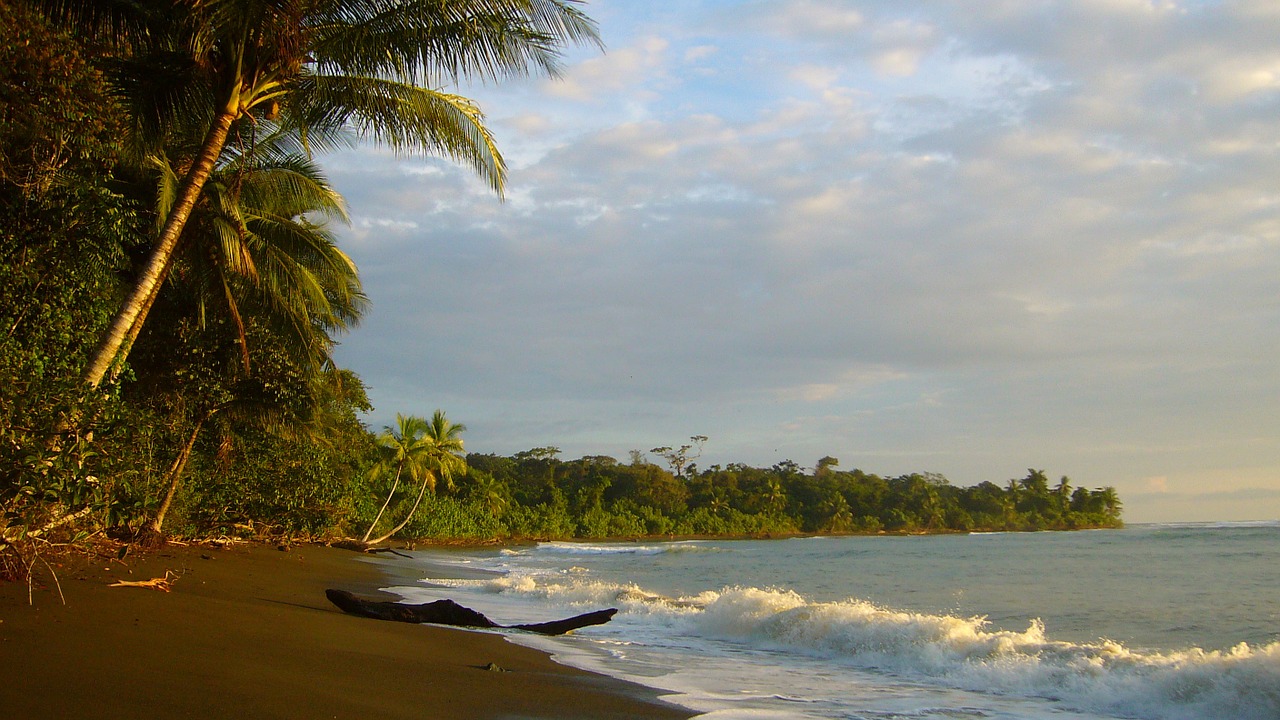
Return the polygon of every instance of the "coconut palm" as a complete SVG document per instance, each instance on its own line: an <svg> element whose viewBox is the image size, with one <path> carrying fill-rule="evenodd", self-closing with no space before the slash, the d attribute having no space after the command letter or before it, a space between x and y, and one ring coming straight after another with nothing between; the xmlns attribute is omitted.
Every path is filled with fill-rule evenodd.
<svg viewBox="0 0 1280 720"><path fill-rule="evenodd" d="M434 491L437 480L442 480L451 488L453 476L464 474L466 469L463 440L458 436L467 429L465 425L450 423L442 410L436 410L430 421L420 417L397 414L396 427L387 426L377 439L385 454L379 472L386 472L394 467L395 474L391 490L362 541L367 544L378 544L392 537L409 523L428 489ZM406 475L411 479L420 481L419 491L412 506L401 522L390 531L374 539L370 537L395 494L401 479Z"/></svg>
<svg viewBox="0 0 1280 720"><path fill-rule="evenodd" d="M116 47L110 76L127 103L135 132L131 145L143 156L154 157L176 142L193 149L174 164L182 169L172 202L146 264L82 376L86 383L96 388L112 364L122 359L122 346L146 316L170 270L182 233L208 181L223 160L226 148L249 143L264 129L281 128L296 135L308 148L328 149L355 133L400 151L438 153L468 164L501 193L506 169L478 107L466 98L438 89L461 80L492 80L533 73L556 75L561 49L568 43L599 43L594 23L578 9L579 0L128 0L42 0L52 18Z"/></svg>
<svg viewBox="0 0 1280 720"><path fill-rule="evenodd" d="M192 294L201 319L211 312L227 314L236 324L247 372L249 352L244 333L244 317L247 312L270 324L297 361L315 370L328 362L333 333L351 329L368 305L354 263L338 246L324 219L347 219L341 198L309 158L287 150L286 135L279 134L258 144L252 153L240 154L211 177L175 261L176 280ZM170 198L176 176L166 166L159 194L162 204ZM142 324L135 321L134 334Z"/></svg>
<svg viewBox="0 0 1280 720"><path fill-rule="evenodd" d="M469 472L472 482L469 494L471 498L485 506L493 517L498 518L507 509L510 503L507 488L490 473L472 470Z"/></svg>
<svg viewBox="0 0 1280 720"><path fill-rule="evenodd" d="M238 373L233 366L219 368L195 394L190 432L166 474L167 493L149 527L159 533L195 443L207 422L219 413L285 430L305 417L313 383L332 370L333 334L355 325L366 303L354 264L336 245L330 232L311 215L344 217L339 198L313 164L266 141L252 157L242 155L218 170L207 185L205 195L186 231L187 241L178 257L171 301L203 327L211 314L231 321L243 366ZM263 383L250 366L250 347L246 325L251 321L261 342L268 343L274 379ZM173 172L161 172L161 206L171 195ZM285 397L281 378L311 378ZM131 334L136 336L142 323L135 323Z"/></svg>

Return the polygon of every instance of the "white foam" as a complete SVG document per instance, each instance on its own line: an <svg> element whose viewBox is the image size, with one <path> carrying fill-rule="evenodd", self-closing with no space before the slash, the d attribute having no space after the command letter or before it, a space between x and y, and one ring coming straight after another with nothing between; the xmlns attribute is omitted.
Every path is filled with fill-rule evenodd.
<svg viewBox="0 0 1280 720"><path fill-rule="evenodd" d="M558 555L657 555L671 553L703 551L706 547L694 541L673 542L654 545L633 543L602 543L598 544L569 542L542 542L537 547L537 552Z"/></svg>
<svg viewBox="0 0 1280 720"><path fill-rule="evenodd" d="M857 600L829 603L810 602L793 592L752 588L730 588L721 592L693 622L705 635L776 649L812 654L861 668L887 670L901 675L943 682L951 687L1057 699L1069 708L1148 718L1189 718L1221 717L1271 719L1280 717L1280 642L1256 648L1241 644L1226 652L1195 649L1145 654L1105 640L1086 644L1048 640L1043 625L1035 620L1024 633L989 629L984 618L966 618L895 611Z"/></svg>
<svg viewBox="0 0 1280 720"><path fill-rule="evenodd" d="M596 581L579 573L547 572L516 574L490 580L447 581L443 584L570 607L607 605L621 608L621 618L634 630L637 623L649 626L639 636L651 640L669 632L690 639L725 641L750 649L818 658L852 669L888 672L896 676L962 690L1051 699L1061 708L1140 718L1185 719L1219 717L1259 720L1280 718L1280 642L1257 648L1242 644L1227 651L1186 650L1162 652L1139 652L1116 642L1073 643L1051 640L1040 620L1019 631L992 629L984 618L903 612L855 599L838 602L814 602L790 590L736 586L685 597L668 597L638 586Z"/></svg>

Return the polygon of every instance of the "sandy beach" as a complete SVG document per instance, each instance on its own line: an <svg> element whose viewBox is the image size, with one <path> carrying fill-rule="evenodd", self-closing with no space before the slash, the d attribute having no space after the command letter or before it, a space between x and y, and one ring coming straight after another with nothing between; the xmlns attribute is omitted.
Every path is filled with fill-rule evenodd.
<svg viewBox="0 0 1280 720"><path fill-rule="evenodd" d="M224 549L172 546L135 558L66 561L55 567L65 606L48 571L40 567L31 605L26 583L0 583L0 706L8 718L436 718L689 718L693 712L663 702L649 689L559 665L543 653L508 642L496 634L364 619L342 614L325 599L324 590L333 586L373 598L395 564L327 546L297 546L287 551L263 545L237 545ZM117 580L138 581L164 576L172 572L171 592L135 587L110 587Z"/></svg>

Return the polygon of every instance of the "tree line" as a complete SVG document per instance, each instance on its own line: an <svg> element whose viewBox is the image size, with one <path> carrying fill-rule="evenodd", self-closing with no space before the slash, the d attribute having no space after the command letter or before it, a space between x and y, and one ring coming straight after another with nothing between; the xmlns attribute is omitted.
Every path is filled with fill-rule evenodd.
<svg viewBox="0 0 1280 720"><path fill-rule="evenodd" d="M356 266L337 244L333 229L348 213L317 158L356 139L460 162L501 193L506 167L476 103L444 88L529 74L555 76L565 47L600 44L596 27L574 0L453 0L442 4L397 0L0 0L0 572L29 573L43 552L109 534L132 538L229 533L377 539L393 536L442 538L579 537L679 534L1069 527L1115 524L1120 514L1114 491L1040 487L1039 481L960 490L932 476L881 479L821 461L811 474L787 463L767 469L695 467L701 435L685 445L650 450L669 470L634 454L626 464L602 456L562 462L551 447L506 458L464 454L459 426L439 412L429 418L406 416L377 434L359 419L372 409L360 377L333 361L336 344L368 309Z"/></svg>
<svg viewBox="0 0 1280 720"><path fill-rule="evenodd" d="M665 469L636 451L626 464L608 456L590 456L570 461L558 461L555 448L539 448L509 457L468 454L468 477L443 498L455 512L464 508L477 525L476 537L585 538L722 535L759 536L806 534L1061 530L1121 526L1121 503L1113 488L1074 487L1066 476L1052 486L1043 470L1032 469L1023 477L1000 485L987 481L971 487L956 487L934 472L885 478L859 470L841 471L836 458L824 456L811 471L788 460L763 469L737 463L700 469L680 458Z"/></svg>

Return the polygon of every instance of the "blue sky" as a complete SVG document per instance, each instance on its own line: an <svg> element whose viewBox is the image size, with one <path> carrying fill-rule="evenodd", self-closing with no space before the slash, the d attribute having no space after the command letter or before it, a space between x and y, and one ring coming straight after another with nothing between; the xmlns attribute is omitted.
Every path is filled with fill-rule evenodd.
<svg viewBox="0 0 1280 720"><path fill-rule="evenodd" d="M374 307L338 355L370 385L375 429L400 412L427 415L438 407L466 426L469 450L504 454L554 444L569 458L680 444L693 434L710 436L701 465L736 462L767 466L787 458L810 467L823 455L883 476L932 470L961 485L1021 477L1031 466L1086 486L1115 485L1132 521L1280 518L1280 42L1280 6L1270 0L1216 3L1143 0L867 2L828 0L593 0L585 8L599 23L607 51L573 50L560 80L530 79L461 90L481 102L511 168L507 195L500 201L467 171L440 159L403 157L365 146L323 160L352 212L340 240L359 266Z"/></svg>

